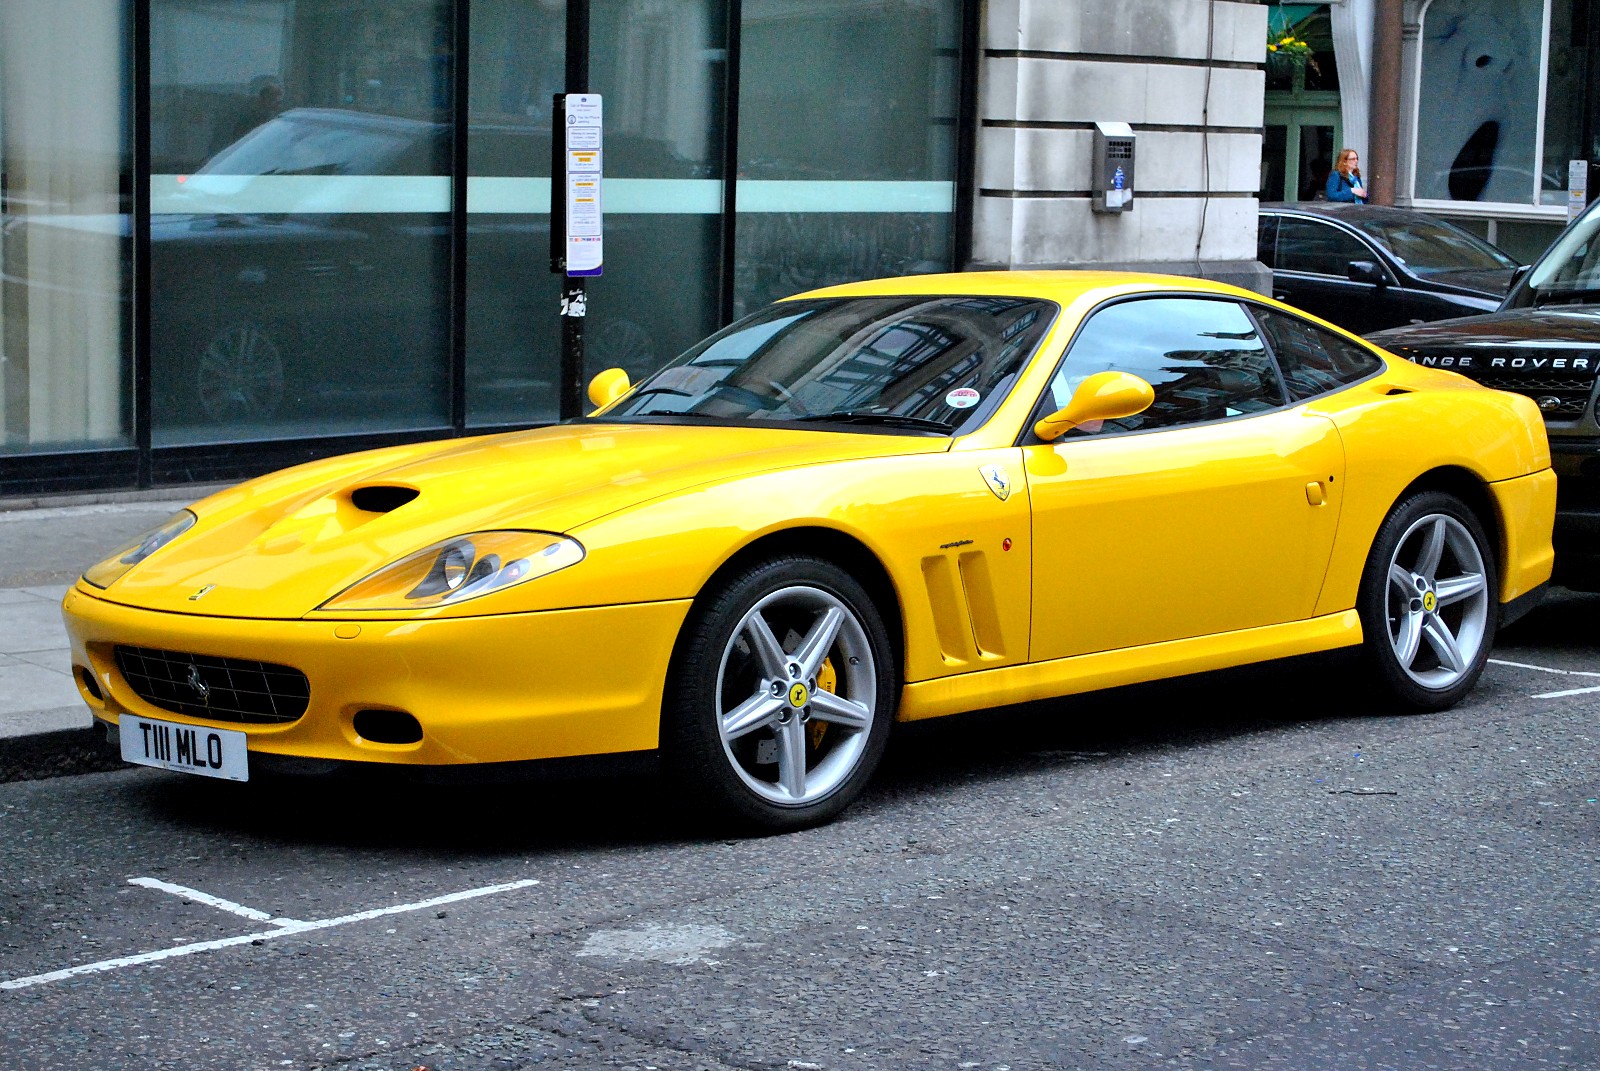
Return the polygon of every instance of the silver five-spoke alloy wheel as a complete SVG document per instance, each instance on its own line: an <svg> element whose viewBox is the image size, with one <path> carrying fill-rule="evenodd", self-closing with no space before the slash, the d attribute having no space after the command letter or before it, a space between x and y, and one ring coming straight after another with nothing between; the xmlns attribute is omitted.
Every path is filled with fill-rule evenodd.
<svg viewBox="0 0 1600 1071"><path fill-rule="evenodd" d="M780 807L804 806L824 799L848 781L866 754L876 711L878 682L871 644L861 621L843 600L817 587L797 584L779 588L759 600L741 617L722 653L716 681L716 716L723 752L740 780L761 799Z"/></svg>
<svg viewBox="0 0 1600 1071"><path fill-rule="evenodd" d="M1475 537L1459 519L1444 513L1430 513L1415 520L1400 537L1389 562L1386 607L1389 641L1398 665L1407 676L1424 688L1441 691L1455 686L1475 666L1484 643L1491 607L1487 568Z"/></svg>

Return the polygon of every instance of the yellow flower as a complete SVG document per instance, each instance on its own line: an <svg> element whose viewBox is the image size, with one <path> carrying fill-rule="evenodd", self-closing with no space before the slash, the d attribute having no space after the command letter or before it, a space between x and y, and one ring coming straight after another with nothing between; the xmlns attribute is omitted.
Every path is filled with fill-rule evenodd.
<svg viewBox="0 0 1600 1071"><path fill-rule="evenodd" d="M1269 44L1268 48L1270 52L1274 52L1278 51L1278 46L1274 44Z"/></svg>

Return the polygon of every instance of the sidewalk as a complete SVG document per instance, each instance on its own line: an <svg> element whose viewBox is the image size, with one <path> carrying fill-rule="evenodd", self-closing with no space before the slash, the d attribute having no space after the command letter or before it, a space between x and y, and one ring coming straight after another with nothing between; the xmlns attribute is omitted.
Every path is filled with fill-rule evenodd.
<svg viewBox="0 0 1600 1071"><path fill-rule="evenodd" d="M220 488L207 486L101 496L78 496L48 504L32 499L19 509L0 500L0 782L113 766L91 732L92 720L72 678L68 643L60 612L62 596L83 570L159 524L183 506Z"/></svg>

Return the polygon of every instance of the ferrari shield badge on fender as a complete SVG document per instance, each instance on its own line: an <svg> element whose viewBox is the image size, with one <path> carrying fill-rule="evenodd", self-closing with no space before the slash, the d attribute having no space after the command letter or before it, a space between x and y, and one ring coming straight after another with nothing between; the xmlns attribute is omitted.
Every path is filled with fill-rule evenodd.
<svg viewBox="0 0 1600 1071"><path fill-rule="evenodd" d="M997 465L991 464L980 467L980 472L988 487L999 500L1005 501L1011 492L1011 482L1005 470Z"/></svg>

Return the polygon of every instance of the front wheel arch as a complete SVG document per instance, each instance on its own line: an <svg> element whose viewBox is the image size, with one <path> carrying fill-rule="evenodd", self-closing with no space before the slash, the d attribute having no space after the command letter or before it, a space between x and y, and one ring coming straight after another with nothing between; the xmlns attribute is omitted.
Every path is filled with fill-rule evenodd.
<svg viewBox="0 0 1600 1071"><path fill-rule="evenodd" d="M793 555L812 557L832 563L851 575L867 591L889 634L901 680L905 679L906 644L902 608L899 592L887 568L871 549L855 537L835 529L817 526L784 529L767 534L742 547L719 566L700 588L688 617L703 609L705 601L725 584L729 578L762 561ZM672 655L676 661L685 640L685 632L681 628Z"/></svg>

